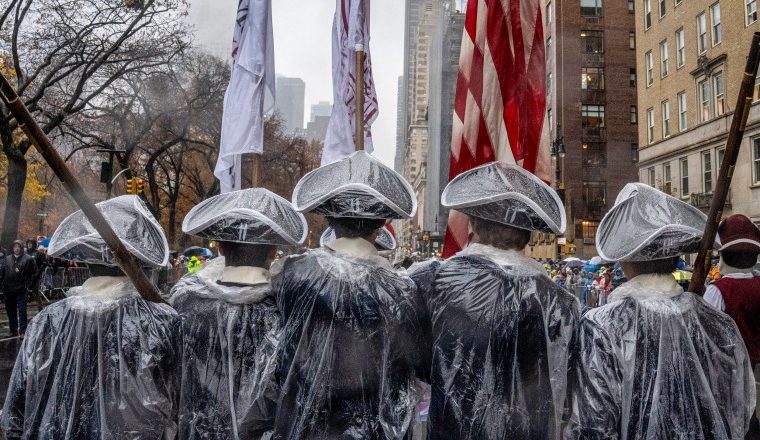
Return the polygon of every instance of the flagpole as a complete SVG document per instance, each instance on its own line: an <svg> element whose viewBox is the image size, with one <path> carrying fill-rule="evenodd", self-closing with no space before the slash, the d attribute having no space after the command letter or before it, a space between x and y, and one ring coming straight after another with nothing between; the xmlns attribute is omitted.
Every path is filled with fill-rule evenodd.
<svg viewBox="0 0 760 440"><path fill-rule="evenodd" d="M364 105L365 101L364 86L364 63L365 53L363 44L356 44L355 48L356 54L356 82L355 86L356 108L356 129L355 140L356 150L364 150Z"/></svg>
<svg viewBox="0 0 760 440"><path fill-rule="evenodd" d="M261 186L262 174L262 155L257 153L252 153L252 188L256 188Z"/></svg>

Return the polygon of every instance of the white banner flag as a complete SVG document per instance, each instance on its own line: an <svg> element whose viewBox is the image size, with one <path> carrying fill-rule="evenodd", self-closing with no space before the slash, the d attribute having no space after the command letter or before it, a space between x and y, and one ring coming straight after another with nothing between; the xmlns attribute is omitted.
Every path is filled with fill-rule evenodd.
<svg viewBox="0 0 760 440"><path fill-rule="evenodd" d="M355 151L354 139L356 119L356 44L362 44L365 52L364 75L364 90L365 98L364 111L364 131L365 135L364 148L370 154L373 149L370 126L378 116L378 103L372 73L369 45L370 15L370 0L337 0L333 29L333 47L332 51L334 103L322 154L322 165L342 159Z"/></svg>
<svg viewBox="0 0 760 440"><path fill-rule="evenodd" d="M219 155L214 174L219 179L222 193L241 189L241 154L263 152L264 114L273 110L275 94L275 79L271 0L240 0L237 14L236 25L233 41L231 78L225 95Z"/></svg>

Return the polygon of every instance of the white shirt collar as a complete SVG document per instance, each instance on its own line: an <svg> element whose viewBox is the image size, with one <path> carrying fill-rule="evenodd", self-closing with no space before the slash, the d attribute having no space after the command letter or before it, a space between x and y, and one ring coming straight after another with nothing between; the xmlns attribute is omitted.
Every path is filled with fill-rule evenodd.
<svg viewBox="0 0 760 440"><path fill-rule="evenodd" d="M609 302L620 300L629 297L637 299L670 298L674 297L683 293L683 289L676 281L672 274L646 274L635 277L622 285L612 292L609 298Z"/></svg>
<svg viewBox="0 0 760 440"><path fill-rule="evenodd" d="M740 272L738 273L729 273L722 275L723 278L740 279L751 279L755 277L756 275L752 272Z"/></svg>
<svg viewBox="0 0 760 440"><path fill-rule="evenodd" d="M529 257L522 251L514 249L502 249L489 245L478 243L472 243L457 254L465 256L470 255L475 255L485 257L493 261L500 266L513 266L534 269L543 272L543 267L536 261Z"/></svg>
<svg viewBox="0 0 760 440"><path fill-rule="evenodd" d="M71 289L67 296L120 296L127 294L136 293L135 289L129 280L126 276L119 277L107 276L95 276L87 279L79 289Z"/></svg>
<svg viewBox="0 0 760 440"><path fill-rule="evenodd" d="M251 266L225 266L219 281L222 283L255 286L253 285L268 284L270 280L270 276L269 271L263 268Z"/></svg>
<svg viewBox="0 0 760 440"><path fill-rule="evenodd" d="M377 250L373 244L362 238L339 238L324 245L326 247L338 253L344 254L352 257L365 258L376 257L379 255Z"/></svg>

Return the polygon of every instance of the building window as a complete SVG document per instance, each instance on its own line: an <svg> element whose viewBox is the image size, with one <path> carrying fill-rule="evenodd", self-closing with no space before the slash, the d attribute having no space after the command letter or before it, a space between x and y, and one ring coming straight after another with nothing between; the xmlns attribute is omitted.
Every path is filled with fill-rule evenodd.
<svg viewBox="0 0 760 440"><path fill-rule="evenodd" d="M717 161L716 166L717 164L717 170L719 171L722 166L725 154L725 148L721 148L716 151L717 157Z"/></svg>
<svg viewBox="0 0 760 440"><path fill-rule="evenodd" d="M551 94L553 78L553 74L551 72L547 74L546 92L547 96Z"/></svg>
<svg viewBox="0 0 760 440"><path fill-rule="evenodd" d="M606 144L602 142L585 142L581 144L582 148L582 162L584 167L592 168L605 167L607 163L606 158Z"/></svg>
<svg viewBox="0 0 760 440"><path fill-rule="evenodd" d="M682 197L689 196L689 173L688 158L680 158L681 183L681 193Z"/></svg>
<svg viewBox="0 0 760 440"><path fill-rule="evenodd" d="M550 128L550 130L553 129L553 116L552 111L553 110L549 109L547 111L547 117L548 125Z"/></svg>
<svg viewBox="0 0 760 440"><path fill-rule="evenodd" d="M700 105L700 114L701 122L705 122L709 120L711 116L710 105L711 101L710 96L710 87L708 82L706 79L699 82L698 86L698 90Z"/></svg>
<svg viewBox="0 0 760 440"><path fill-rule="evenodd" d="M580 3L582 16L589 16L593 17L602 15L602 0L581 0Z"/></svg>
<svg viewBox="0 0 760 440"><path fill-rule="evenodd" d="M582 125L585 127L597 127L595 128L605 127L605 105L592 105L582 104Z"/></svg>
<svg viewBox="0 0 760 440"><path fill-rule="evenodd" d="M637 163L639 159L639 155L638 144L636 143L631 143L631 160L633 163Z"/></svg>
<svg viewBox="0 0 760 440"><path fill-rule="evenodd" d="M553 15L552 4L551 2L548 2L545 9L546 19L546 23L548 24L552 23L553 19Z"/></svg>
<svg viewBox="0 0 760 440"><path fill-rule="evenodd" d="M685 37L683 28L680 29L675 32L677 48L677 66L678 68L682 67L685 63Z"/></svg>
<svg viewBox="0 0 760 440"><path fill-rule="evenodd" d="M666 162L663 166L663 174L662 191L669 195L672 195L672 183L671 170L671 166L670 162Z"/></svg>
<svg viewBox="0 0 760 440"><path fill-rule="evenodd" d="M754 90L753 97L753 101L757 101L760 100L760 69L755 79Z"/></svg>
<svg viewBox="0 0 760 440"><path fill-rule="evenodd" d="M604 90L605 87L604 70L603 68L589 67L582 67L582 90Z"/></svg>
<svg viewBox="0 0 760 440"><path fill-rule="evenodd" d="M659 18L663 18L666 14L666 0L658 0L659 2Z"/></svg>
<svg viewBox="0 0 760 440"><path fill-rule="evenodd" d="M674 2L675 6L679 6L682 2L682 0L674 0Z"/></svg>
<svg viewBox="0 0 760 440"><path fill-rule="evenodd" d="M703 193L712 193L712 158L711 151L707 150L702 152L701 156L702 156L703 182Z"/></svg>
<svg viewBox="0 0 760 440"><path fill-rule="evenodd" d="M747 26L757 21L757 0L745 0L746 4L746 9L745 7L746 15L746 22Z"/></svg>
<svg viewBox="0 0 760 440"><path fill-rule="evenodd" d="M584 244L590 244L595 243L595 239L599 224L600 223L596 221L582 220L582 227Z"/></svg>
<svg viewBox="0 0 760 440"><path fill-rule="evenodd" d="M715 116L719 116L725 114L725 87L723 77L723 73L719 72L713 76L713 93L715 105Z"/></svg>
<svg viewBox="0 0 760 440"><path fill-rule="evenodd" d="M661 102L662 118L662 130L663 138L666 138L670 136L669 113L669 101L668 100Z"/></svg>
<svg viewBox="0 0 760 440"><path fill-rule="evenodd" d="M629 32L629 48L631 49L635 49L636 47L636 43L635 32Z"/></svg>
<svg viewBox="0 0 760 440"><path fill-rule="evenodd" d="M760 183L760 138L754 138L753 141L753 147L752 151L753 153L753 183Z"/></svg>
<svg viewBox="0 0 760 440"><path fill-rule="evenodd" d="M647 170L647 184L653 187L655 187L656 183L656 180L655 167L649 167Z"/></svg>
<svg viewBox="0 0 760 440"><path fill-rule="evenodd" d="M714 46L718 44L722 41L722 32L721 21L720 4L715 2L710 8L711 17L712 39L712 45Z"/></svg>
<svg viewBox="0 0 760 440"><path fill-rule="evenodd" d="M599 31L581 30L581 44L585 54L600 54L604 52L604 44L603 31Z"/></svg>
<svg viewBox="0 0 760 440"><path fill-rule="evenodd" d="M698 53L702 54L706 51L707 47L707 29L706 18L705 13L702 13L697 16L697 25L698 47Z"/></svg>
<svg viewBox="0 0 760 440"><path fill-rule="evenodd" d="M669 57L668 44L666 40L665 40L660 43L661 67L661 77L663 78L667 76L669 72Z"/></svg>
<svg viewBox="0 0 760 440"><path fill-rule="evenodd" d="M644 0L644 9L645 25L645 29L649 29L650 28L652 23L651 12L651 0Z"/></svg>
<svg viewBox="0 0 760 440"><path fill-rule="evenodd" d="M684 131L688 129L687 103L686 92L680 92L677 97L678 101L679 126L679 131Z"/></svg>
<svg viewBox="0 0 760 440"><path fill-rule="evenodd" d="M583 181L583 204L590 210L602 210L606 205L606 182L602 181Z"/></svg>
<svg viewBox="0 0 760 440"><path fill-rule="evenodd" d="M654 140L654 111L652 107L647 110L647 141L650 145Z"/></svg>
<svg viewBox="0 0 760 440"><path fill-rule="evenodd" d="M550 37L548 37L546 41L546 58L549 59L551 58L552 54L552 38Z"/></svg>
<svg viewBox="0 0 760 440"><path fill-rule="evenodd" d="M630 120L631 124L637 124L637 106L633 105L634 106L630 106Z"/></svg>
<svg viewBox="0 0 760 440"><path fill-rule="evenodd" d="M646 77L646 83L647 87L651 86L653 82L653 61L652 52L648 51L645 55Z"/></svg>
<svg viewBox="0 0 760 440"><path fill-rule="evenodd" d="M635 68L631 68L630 71L630 86L632 87L636 87L637 79L636 70Z"/></svg>
<svg viewBox="0 0 760 440"><path fill-rule="evenodd" d="M635 11L635 1L633 0L628 0L628 12L630 13L634 13Z"/></svg>

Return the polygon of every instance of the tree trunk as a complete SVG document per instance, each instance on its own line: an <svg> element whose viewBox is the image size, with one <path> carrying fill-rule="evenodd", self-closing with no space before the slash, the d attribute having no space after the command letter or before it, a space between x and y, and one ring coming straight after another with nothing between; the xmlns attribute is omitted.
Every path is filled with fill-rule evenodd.
<svg viewBox="0 0 760 440"><path fill-rule="evenodd" d="M19 239L18 234L21 207L27 172L27 163L22 154L6 154L8 162L7 185L7 196L2 233L0 236L0 242L9 248L14 240Z"/></svg>

